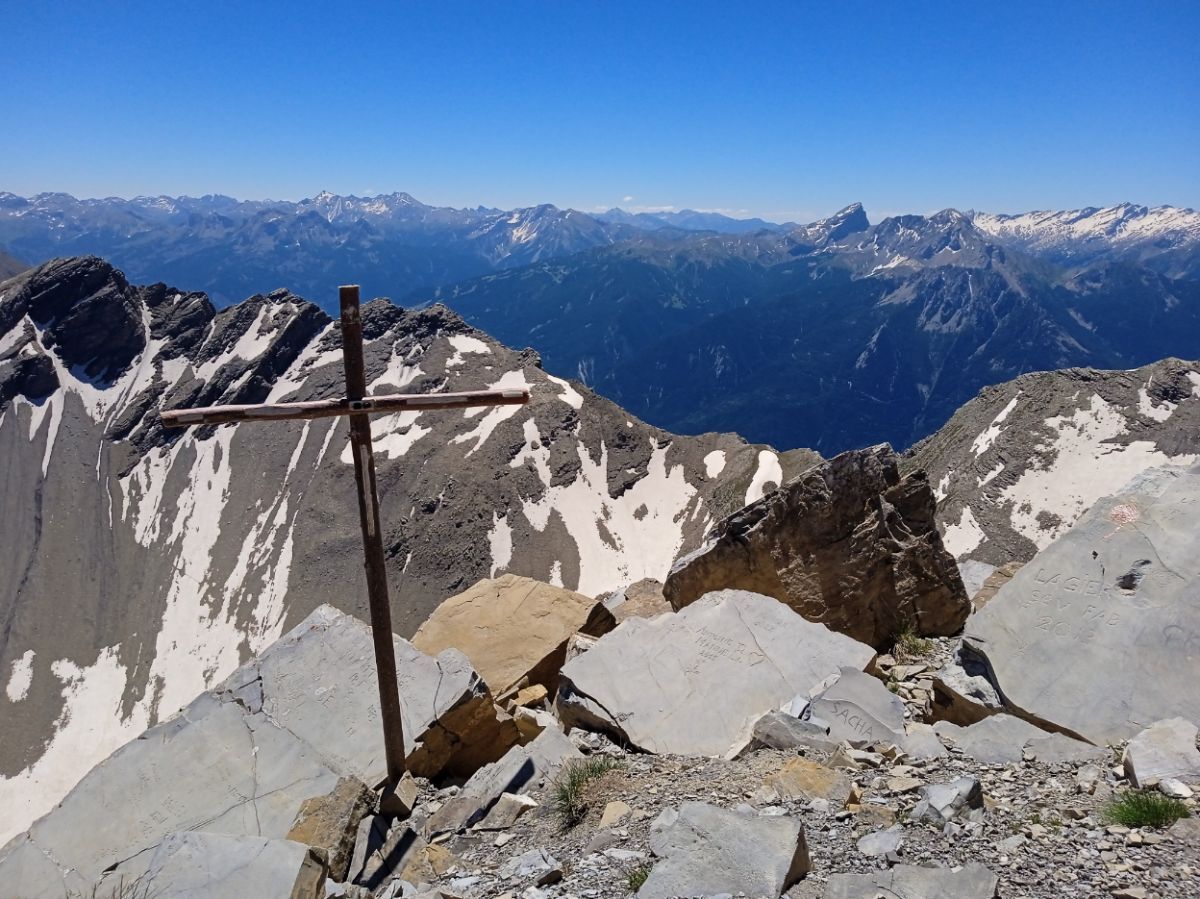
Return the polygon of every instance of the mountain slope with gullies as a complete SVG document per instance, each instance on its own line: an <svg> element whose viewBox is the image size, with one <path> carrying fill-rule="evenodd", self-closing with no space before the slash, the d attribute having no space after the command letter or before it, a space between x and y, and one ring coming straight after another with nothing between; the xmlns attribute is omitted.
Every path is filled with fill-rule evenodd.
<svg viewBox="0 0 1200 899"><path fill-rule="evenodd" d="M642 417L682 433L729 429L777 446L812 446L826 455L883 440L903 449L934 432L981 389L1028 372L1074 367L1129 368L1170 356L1189 355L1200 340L1200 280L1165 273L1122 253L1118 243L1076 265L1007 244L968 216L950 209L932 216L897 216L872 225L857 204L829 219L784 233L659 237L653 232L639 240L489 275L414 297L443 302L502 340L527 340L539 350L549 371L577 377Z"/></svg>
<svg viewBox="0 0 1200 899"><path fill-rule="evenodd" d="M156 418L161 408L340 396L342 371L338 327L320 308L284 290L256 296L218 312L206 296L156 284L138 287L98 257L48 262L0 285L0 573L0 807L5 808L3 840L49 808L99 759L208 688L325 601L366 618L355 487L344 419L280 422L167 432ZM753 500L818 458L807 450L781 454L725 433L682 438L647 425L588 389L545 373L535 352L510 350L442 306L413 310L374 300L363 310L368 384L375 393L528 387L529 406L376 416L375 449L396 631L410 635L440 600L502 570L534 577L594 595L650 577L663 579L677 555L696 546L714 519Z"/></svg>
<svg viewBox="0 0 1200 899"><path fill-rule="evenodd" d="M990 566L1027 561L1065 533L1100 498L1117 493L1137 474L1160 465L1188 466L1200 460L1200 363L1168 358L1133 370L1072 369L1032 373L986 389L960 409L938 432L911 448L908 464L926 472L938 500L938 516L947 549L963 563L972 561Z"/></svg>

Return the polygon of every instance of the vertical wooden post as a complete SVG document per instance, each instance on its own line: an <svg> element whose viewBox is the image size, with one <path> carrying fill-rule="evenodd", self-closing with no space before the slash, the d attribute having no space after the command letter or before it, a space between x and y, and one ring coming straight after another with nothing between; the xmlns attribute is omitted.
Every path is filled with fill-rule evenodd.
<svg viewBox="0 0 1200 899"><path fill-rule="evenodd" d="M365 566L384 738L387 772L390 784L397 783L406 770L402 721L384 554L380 525L371 429L369 415L364 412L349 415L350 441L353 455L365 557ZM358 285L339 287L341 327L347 398L352 402L366 396L365 370Z"/></svg>

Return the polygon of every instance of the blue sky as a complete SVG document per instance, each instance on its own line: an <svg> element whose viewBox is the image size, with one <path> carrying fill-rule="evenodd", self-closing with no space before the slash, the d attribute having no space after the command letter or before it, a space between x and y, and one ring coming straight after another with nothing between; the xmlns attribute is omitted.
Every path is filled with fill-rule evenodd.
<svg viewBox="0 0 1200 899"><path fill-rule="evenodd" d="M23 194L57 189L84 196L221 192L240 197L300 198L324 190L359 194L404 190L431 204L510 207L545 202L587 210L612 206L722 209L732 214L812 220L858 199L873 216L953 207L1008 211L1130 202L1200 206L1200 2L896 3L519 2L501 2L312 4L298 3L12 3L0 15L7 36L0 57L0 91L6 122L0 155L0 189Z"/></svg>

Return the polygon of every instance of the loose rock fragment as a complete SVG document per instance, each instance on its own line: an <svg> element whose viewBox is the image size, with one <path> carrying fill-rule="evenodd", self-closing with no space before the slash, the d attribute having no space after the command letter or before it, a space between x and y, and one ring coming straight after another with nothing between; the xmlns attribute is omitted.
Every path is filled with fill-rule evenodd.
<svg viewBox="0 0 1200 899"><path fill-rule="evenodd" d="M1165 778L1186 782L1200 782L1200 751L1196 749L1197 727L1180 717L1156 722L1130 740L1124 752L1123 765L1126 775L1136 788L1153 787Z"/></svg>
<svg viewBox="0 0 1200 899"><path fill-rule="evenodd" d="M674 899L681 896L711 896L724 893L776 897L811 869L803 826L799 821L785 816L746 817L702 802L686 802L679 807L672 823L661 826L652 849L660 858L637 893L639 899Z"/></svg>

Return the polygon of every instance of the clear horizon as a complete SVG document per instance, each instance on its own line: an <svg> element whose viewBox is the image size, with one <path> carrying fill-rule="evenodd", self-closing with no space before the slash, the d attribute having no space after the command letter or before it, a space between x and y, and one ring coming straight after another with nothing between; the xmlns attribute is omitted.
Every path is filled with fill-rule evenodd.
<svg viewBox="0 0 1200 899"><path fill-rule="evenodd" d="M587 6L526 3L468 9L365 4L343 12L305 4L208 5L201 12L134 3L111 9L74 2L13 8L7 15L12 40L0 60L0 77L8 85L9 119L0 189L23 195L60 191L83 197L227 194L239 198L302 199L322 190L364 196L403 191L432 206L512 208L548 203L581 211L691 209L779 221L813 221L857 200L874 218L952 208L1008 213L1118 205L1200 207L1200 61L1194 51L1200 6L1114 2L1017 3L993 10L931 1L914 10L854 2L832 8L793 3L767 3L733 15L716 3Z"/></svg>

